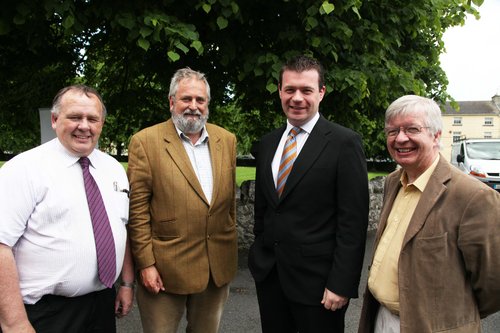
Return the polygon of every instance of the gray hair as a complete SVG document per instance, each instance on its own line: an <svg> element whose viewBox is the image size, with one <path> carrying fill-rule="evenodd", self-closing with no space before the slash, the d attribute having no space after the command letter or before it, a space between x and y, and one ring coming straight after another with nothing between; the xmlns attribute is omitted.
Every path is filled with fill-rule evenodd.
<svg viewBox="0 0 500 333"><path fill-rule="evenodd" d="M169 93L169 97L175 97L177 92L180 81L187 79L195 79L204 82L206 87L206 92L209 103L211 97L210 94L210 87L205 75L206 74L193 70L189 67L185 67L176 71L171 80Z"/></svg>
<svg viewBox="0 0 500 333"><path fill-rule="evenodd" d="M405 95L392 102L387 109L385 115L385 123L386 125L394 118L398 116L404 116L418 114L423 115L424 126L428 127L429 131L432 135L442 131L443 126L441 114L441 111L437 103L431 99L415 95Z"/></svg>
<svg viewBox="0 0 500 333"><path fill-rule="evenodd" d="M84 85L78 84L80 85L73 85L65 87L58 91L58 92L54 98L52 103L51 114L58 116L61 110L61 104L62 98L67 92L71 91L75 91L90 97L91 94L97 97L101 106L103 119L106 117L107 111L102 98L100 94L93 88Z"/></svg>

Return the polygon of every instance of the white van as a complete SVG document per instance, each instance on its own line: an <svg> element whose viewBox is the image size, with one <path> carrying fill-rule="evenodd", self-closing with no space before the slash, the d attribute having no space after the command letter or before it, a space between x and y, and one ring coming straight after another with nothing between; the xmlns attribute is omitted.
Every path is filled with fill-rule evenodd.
<svg viewBox="0 0 500 333"><path fill-rule="evenodd" d="M500 192L500 139L465 139L452 144L451 163L466 173L480 180Z"/></svg>

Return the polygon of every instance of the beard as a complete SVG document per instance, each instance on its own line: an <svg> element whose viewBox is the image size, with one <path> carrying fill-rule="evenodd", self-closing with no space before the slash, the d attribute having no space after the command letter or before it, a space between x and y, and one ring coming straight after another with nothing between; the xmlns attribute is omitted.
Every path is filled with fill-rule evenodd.
<svg viewBox="0 0 500 333"><path fill-rule="evenodd" d="M176 111L171 111L171 116L174 123L178 129L182 132L186 134L193 134L197 133L201 131L205 125L208 119L209 115L209 111L204 115L198 110L193 110L187 109L181 114L174 112ZM197 116L200 118L191 118L192 114Z"/></svg>

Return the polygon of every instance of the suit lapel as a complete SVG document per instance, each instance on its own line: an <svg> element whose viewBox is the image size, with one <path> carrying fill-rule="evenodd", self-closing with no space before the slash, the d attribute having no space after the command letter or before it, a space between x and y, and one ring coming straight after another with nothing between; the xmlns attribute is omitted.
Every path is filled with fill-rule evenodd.
<svg viewBox="0 0 500 333"><path fill-rule="evenodd" d="M387 177L390 177L385 184L385 192L383 200L383 206L380 214L379 223L377 230L377 235L375 241L375 245L377 245L380 239L387 224L387 220L391 211L394 201L402 185L401 185L400 181L401 175L401 171L400 171Z"/></svg>
<svg viewBox="0 0 500 333"><path fill-rule="evenodd" d="M331 130L324 125L327 120L320 116L316 124L311 132L300 153L295 161L285 185L284 190L280 198L282 201L289 194L314 164L317 159L321 154L328 141L327 137Z"/></svg>
<svg viewBox="0 0 500 333"><path fill-rule="evenodd" d="M271 138L269 140L271 144L266 148L262 155L263 162L261 165L264 167L263 177L264 177L265 190L273 203L277 204L279 200L276 190L272 169L272 162L274 158L277 149L282 136L286 128L286 125L273 133Z"/></svg>
<svg viewBox="0 0 500 333"><path fill-rule="evenodd" d="M209 136L209 140L208 142L211 159L212 169L213 181L212 202L215 202L220 186L217 186L217 184L220 184L222 169L223 152L223 148L221 144L221 138L210 130L207 123L207 129Z"/></svg>
<svg viewBox="0 0 500 333"><path fill-rule="evenodd" d="M197 194L209 205L199 182L191 164L190 160L180 139L173 123L171 119L167 121L166 131L164 137L165 145L165 149L179 169L187 181Z"/></svg>
<svg viewBox="0 0 500 333"><path fill-rule="evenodd" d="M402 248L418 233L423 226L430 212L436 203L446 190L444 183L450 179L451 174L447 163L441 155L440 159L423 192L412 217L404 238Z"/></svg>

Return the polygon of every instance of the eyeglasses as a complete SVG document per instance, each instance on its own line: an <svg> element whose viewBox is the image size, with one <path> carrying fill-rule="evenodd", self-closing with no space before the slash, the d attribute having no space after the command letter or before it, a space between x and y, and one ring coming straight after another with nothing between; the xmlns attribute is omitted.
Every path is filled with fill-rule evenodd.
<svg viewBox="0 0 500 333"><path fill-rule="evenodd" d="M389 128L385 128L384 131L387 137L395 137L401 132L399 131L403 131L404 134L408 136L415 136L421 133L423 128L428 128L430 127L418 126L410 126L412 127L407 127Z"/></svg>

